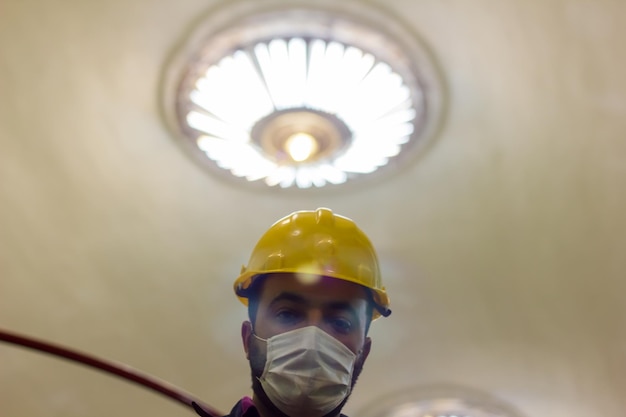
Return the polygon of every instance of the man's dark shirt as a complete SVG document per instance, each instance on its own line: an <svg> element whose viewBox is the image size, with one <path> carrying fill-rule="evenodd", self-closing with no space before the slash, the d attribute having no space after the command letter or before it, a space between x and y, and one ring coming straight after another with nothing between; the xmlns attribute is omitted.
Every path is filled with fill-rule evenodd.
<svg viewBox="0 0 626 417"><path fill-rule="evenodd" d="M243 397L232 409L230 413L226 417L259 417L258 413L251 398L249 397ZM205 417L214 417L202 409L198 404L192 403L194 408L198 415Z"/></svg>
<svg viewBox="0 0 626 417"><path fill-rule="evenodd" d="M247 397L244 397L236 404L228 415L223 417L259 417L258 412L251 398Z"/></svg>
<svg viewBox="0 0 626 417"><path fill-rule="evenodd" d="M239 401L238 401L229 414L223 417L259 417L258 412L251 398L249 397L244 397ZM194 408L199 415L203 417L213 417L207 413L194 403ZM342 414L341 413L340 417L348 417Z"/></svg>

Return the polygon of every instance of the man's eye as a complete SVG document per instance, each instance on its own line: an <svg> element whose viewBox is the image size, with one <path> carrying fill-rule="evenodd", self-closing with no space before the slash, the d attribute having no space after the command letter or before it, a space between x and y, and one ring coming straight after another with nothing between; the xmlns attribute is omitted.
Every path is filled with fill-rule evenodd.
<svg viewBox="0 0 626 417"><path fill-rule="evenodd" d="M279 321L283 323L293 323L297 321L299 316L298 315L295 311L289 310L281 310L277 312L275 317Z"/></svg>
<svg viewBox="0 0 626 417"><path fill-rule="evenodd" d="M340 333L347 333L351 330L352 326L352 323L347 319L339 317L335 318L330 319L330 323L334 329L336 331Z"/></svg>

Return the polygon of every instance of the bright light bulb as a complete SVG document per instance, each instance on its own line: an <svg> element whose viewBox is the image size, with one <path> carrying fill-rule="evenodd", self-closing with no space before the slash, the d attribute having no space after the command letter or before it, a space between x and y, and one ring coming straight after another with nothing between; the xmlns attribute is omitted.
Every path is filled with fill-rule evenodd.
<svg viewBox="0 0 626 417"><path fill-rule="evenodd" d="M304 132L300 132L289 136L285 143L285 149L294 161L301 162L308 159L316 152L318 147L316 139L310 134Z"/></svg>

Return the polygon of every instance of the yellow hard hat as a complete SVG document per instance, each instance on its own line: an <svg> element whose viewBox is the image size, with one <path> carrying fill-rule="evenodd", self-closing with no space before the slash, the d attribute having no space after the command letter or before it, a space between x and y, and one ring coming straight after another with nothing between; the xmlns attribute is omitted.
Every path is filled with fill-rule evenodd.
<svg viewBox="0 0 626 417"><path fill-rule="evenodd" d="M248 305L248 295L246 290L250 287L257 276L272 273L296 273L329 277L359 284L370 290L375 308L372 319L390 315L389 299L381 281L381 276L377 256L373 246L367 236L348 218L334 214L330 209L320 208L314 211L297 211L275 222L258 242L253 250L247 266L242 267L241 274L234 283L235 292L243 304Z"/></svg>

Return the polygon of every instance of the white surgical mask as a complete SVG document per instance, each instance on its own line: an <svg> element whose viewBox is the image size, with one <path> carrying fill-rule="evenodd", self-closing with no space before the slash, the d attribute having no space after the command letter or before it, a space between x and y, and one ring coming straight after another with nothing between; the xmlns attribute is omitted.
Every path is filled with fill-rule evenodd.
<svg viewBox="0 0 626 417"><path fill-rule="evenodd" d="M267 342L267 351L265 368L259 380L263 389L268 397L276 407L286 414L293 417L305 416L310 417L320 417L330 412L342 402L350 393L355 359L356 355L342 343L316 326L309 326L277 335L267 339L255 338Z"/></svg>

